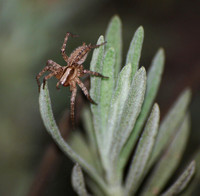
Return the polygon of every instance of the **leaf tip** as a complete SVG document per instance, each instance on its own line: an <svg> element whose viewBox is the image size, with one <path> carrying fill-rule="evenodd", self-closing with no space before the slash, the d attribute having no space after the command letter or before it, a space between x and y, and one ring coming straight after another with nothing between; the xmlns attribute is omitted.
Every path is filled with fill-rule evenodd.
<svg viewBox="0 0 200 196"><path fill-rule="evenodd" d="M137 30L139 32L144 35L144 30L143 26L139 26Z"/></svg>
<svg viewBox="0 0 200 196"><path fill-rule="evenodd" d="M115 14L117 15L115 15L111 18L111 22L116 21L116 22L121 24L121 20L119 16L120 15Z"/></svg>
<svg viewBox="0 0 200 196"><path fill-rule="evenodd" d="M141 73L145 74L146 76L146 69L142 66L138 71Z"/></svg>
<svg viewBox="0 0 200 196"><path fill-rule="evenodd" d="M104 41L104 36L102 35L101 34L97 42L97 45L103 43Z"/></svg>
<svg viewBox="0 0 200 196"><path fill-rule="evenodd" d="M160 111L159 106L156 102L153 107L153 110L157 112L159 115L160 113Z"/></svg>

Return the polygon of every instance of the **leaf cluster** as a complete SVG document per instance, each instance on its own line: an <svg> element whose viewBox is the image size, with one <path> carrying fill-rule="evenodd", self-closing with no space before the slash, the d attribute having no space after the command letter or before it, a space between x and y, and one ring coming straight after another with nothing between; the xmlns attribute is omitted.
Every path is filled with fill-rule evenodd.
<svg viewBox="0 0 200 196"><path fill-rule="evenodd" d="M105 38L108 44L94 50L90 68L93 71L101 73L110 78L103 80L97 77L92 77L90 93L92 98L99 105L91 105L91 112L88 108L84 110L83 115L86 133L86 138L82 136L79 132L74 132L69 144L63 139L54 119L52 111L48 88L42 89L39 97L41 115L47 130L63 152L73 160L76 164L73 169L72 176L72 182L74 189L78 195L83 196L89 195L86 189L84 179L81 168L88 174L87 184L94 195L119 196L129 196L139 194L144 196L159 195L168 196L178 194L183 191L193 176L195 169L195 161L191 162L173 185L169 186L166 190L166 185L178 166L185 149L189 132L190 119L187 110L191 95L190 90L186 89L180 96L171 108L166 116L160 124L159 120L160 116L159 106L154 101L156 95L160 84L164 66L164 50L160 48L154 57L147 73L144 67L139 67L141 53L144 36L144 32L143 27L139 27L136 31L132 39L123 68L120 70L122 57L122 31L120 17L114 16L109 24ZM96 44L100 44L104 42L104 36L100 36ZM126 174L124 167L128 168Z"/></svg>

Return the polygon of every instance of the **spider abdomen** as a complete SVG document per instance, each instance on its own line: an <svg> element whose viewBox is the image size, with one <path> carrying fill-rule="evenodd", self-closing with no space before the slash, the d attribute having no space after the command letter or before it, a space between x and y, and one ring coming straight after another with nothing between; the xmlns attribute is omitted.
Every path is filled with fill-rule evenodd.
<svg viewBox="0 0 200 196"><path fill-rule="evenodd" d="M79 47L74 51L72 53L68 59L68 64L69 66L75 64L81 65L86 59L88 54L88 51L91 49L86 45L85 44Z"/></svg>

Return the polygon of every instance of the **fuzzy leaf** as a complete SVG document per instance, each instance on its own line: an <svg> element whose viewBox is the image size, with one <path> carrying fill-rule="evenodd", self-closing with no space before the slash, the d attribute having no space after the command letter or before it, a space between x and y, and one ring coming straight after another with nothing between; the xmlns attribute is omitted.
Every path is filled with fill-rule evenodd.
<svg viewBox="0 0 200 196"><path fill-rule="evenodd" d="M197 163L196 165L194 178L193 179L189 186L184 191L181 195L182 196L187 196L194 195L196 194L196 190L199 190L200 174L200 149L199 149L195 152L195 156L194 154L193 159L195 159L196 164Z"/></svg>
<svg viewBox="0 0 200 196"><path fill-rule="evenodd" d="M84 130L86 130L86 135L88 136L87 141L89 144L89 146L90 150L89 150L92 154L93 159L92 160L95 167L99 172L100 173L102 173L103 168L102 167L100 160L99 162L97 143L95 134L94 129L92 122L92 115L90 110L88 109L90 108L84 108L83 113L83 120Z"/></svg>
<svg viewBox="0 0 200 196"><path fill-rule="evenodd" d="M122 168L123 169L126 163L133 148L134 147L144 123L151 108L156 95L160 84L164 66L164 52L161 48L156 54L152 61L151 66L148 72L147 79L147 88L146 90L144 102L142 107L141 112L137 120L133 130L126 144L123 148L123 150L120 156L120 168Z"/></svg>
<svg viewBox="0 0 200 196"><path fill-rule="evenodd" d="M73 168L72 173L72 185L75 192L80 196L88 196L88 194L86 190L84 179L83 174L81 168L77 163Z"/></svg>
<svg viewBox="0 0 200 196"><path fill-rule="evenodd" d="M137 70L138 70L140 57L141 55L142 46L144 37L144 30L142 26L138 28L134 35L130 44L126 59L126 64L131 63L132 67L132 78Z"/></svg>
<svg viewBox="0 0 200 196"><path fill-rule="evenodd" d="M178 194L183 191L191 180L192 176L193 177L195 170L195 161L192 161L183 173L178 179L166 192L161 195L162 196L173 196Z"/></svg>
<svg viewBox="0 0 200 196"><path fill-rule="evenodd" d="M103 64L103 69L102 74L105 76L110 77L107 79L103 79L101 85L101 95L100 99L101 109L101 116L102 122L101 120L102 126L102 132L105 131L106 133L103 133L105 138L105 134L107 135L106 126L107 126L108 116L110 105L111 100L115 84L114 72L115 60L115 52L113 48L110 48L106 51Z"/></svg>
<svg viewBox="0 0 200 196"><path fill-rule="evenodd" d="M88 163L94 167L95 167L91 151L89 146L82 134L78 131L77 132L73 132L70 134L70 138L69 138L68 142L70 146L76 153L81 155L83 159L87 161Z"/></svg>
<svg viewBox="0 0 200 196"><path fill-rule="evenodd" d="M107 42L106 46L106 50L112 47L113 48L115 49L115 64L114 75L115 79L117 77L120 70L121 65L122 53L122 26L120 18L118 16L114 16L111 20L109 24L107 29L105 38Z"/></svg>
<svg viewBox="0 0 200 196"><path fill-rule="evenodd" d="M181 94L179 98L168 113L167 115L162 122L160 126L160 128L157 140L156 141L155 147L150 161L149 163L149 167L150 167L161 153L165 147L169 142L175 131L180 123L183 119L185 114L190 100L191 94L190 90L187 89Z"/></svg>
<svg viewBox="0 0 200 196"><path fill-rule="evenodd" d="M97 151L97 146L95 134L94 128L92 122L92 115L90 110L88 109L90 108L84 108L83 111L83 124L85 131L86 129L87 134L85 134L89 137L87 139L89 143L89 146L95 151Z"/></svg>
<svg viewBox="0 0 200 196"><path fill-rule="evenodd" d="M144 169L148 160L149 160L156 138L158 132L159 116L160 116L159 109L159 105L155 104L146 125L143 133L141 137L132 161L131 165L129 169L127 178L125 184L126 195L134 195L137 190L138 186L139 186L142 179L144 173Z"/></svg>
<svg viewBox="0 0 200 196"><path fill-rule="evenodd" d="M119 125L115 131L114 132L112 140L112 147L110 153L110 158L113 165L115 168L118 161L118 157L121 150L123 146L127 140L133 128L138 116L140 112L144 97L146 86L146 72L144 68L143 67L137 71L131 84L129 93L125 103L121 117L121 119L119 119Z"/></svg>
<svg viewBox="0 0 200 196"><path fill-rule="evenodd" d="M79 163L82 167L91 177L100 187L102 187L103 190L106 190L106 186L104 182L95 169L90 165L81 157L75 152L73 150L62 137L58 128L55 121L52 111L51 103L48 88L46 83L46 85L44 89L43 89L42 85L40 89L39 103L41 116L47 131L58 145L61 150L75 162Z"/></svg>
<svg viewBox="0 0 200 196"><path fill-rule="evenodd" d="M101 115L100 101L101 85L102 79L99 77L91 77L91 85L90 94L92 98L98 105L91 104L91 109L93 116L93 120L95 131L97 142L98 148L100 149L100 153L102 156L101 149L101 142L103 139L101 123ZM105 47L104 45L94 50L90 66L90 70L102 73L103 65L104 47ZM104 37L102 36L100 36L97 42L97 44L100 44L104 42Z"/></svg>
<svg viewBox="0 0 200 196"><path fill-rule="evenodd" d="M107 155L109 158L109 152L112 147L111 145L112 145L113 134L115 130L119 127L121 117L125 102L128 96L129 91L131 83L132 78L131 77L131 64L127 64L129 65L124 66L119 75L116 87L114 93L112 97L109 115L108 120L109 118L107 129L107 135L105 139L103 140L105 141L104 144Z"/></svg>
<svg viewBox="0 0 200 196"><path fill-rule="evenodd" d="M187 115L184 120L181 124L175 136L167 149L162 155L160 159L153 170L148 180L143 193L142 192L142 196L152 196L159 195L161 191L166 184L169 179L170 178L177 167L179 163L185 148L187 142L189 131L189 118Z"/></svg>

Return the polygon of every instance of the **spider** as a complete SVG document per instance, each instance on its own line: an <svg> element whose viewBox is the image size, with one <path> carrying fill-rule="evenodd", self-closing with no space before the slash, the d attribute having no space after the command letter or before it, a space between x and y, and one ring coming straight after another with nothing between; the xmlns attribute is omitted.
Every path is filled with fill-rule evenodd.
<svg viewBox="0 0 200 196"><path fill-rule="evenodd" d="M66 66L62 66L58 64L52 60L48 60L45 67L42 70L36 77L37 82L39 90L40 92L40 83L39 79L45 72L50 71L50 73L43 78L43 90L44 88L47 80L54 76L59 80L56 85L56 88L59 89L59 85L66 86L64 87L70 86L71 96L71 104L70 108L71 110L70 114L73 127L74 125L74 107L77 90L76 83L80 87L87 98L92 104L96 104L92 99L87 89L83 83L79 78L87 74L103 78L109 78L97 72L92 71L84 69L82 64L84 63L88 54L91 49L97 48L105 44L106 42L103 43L98 45L90 45L92 44L87 45L84 43L73 51L69 57L67 55L65 52L66 45L68 40L69 36L74 37L78 37L78 35L75 35L71 33L67 32L61 49L61 53L63 58L66 62L67 64Z"/></svg>

